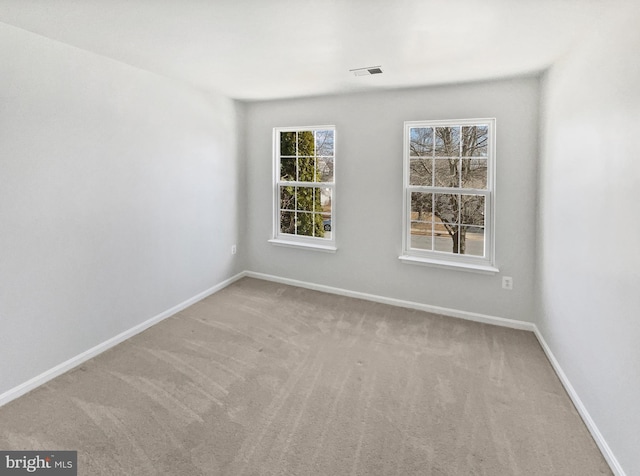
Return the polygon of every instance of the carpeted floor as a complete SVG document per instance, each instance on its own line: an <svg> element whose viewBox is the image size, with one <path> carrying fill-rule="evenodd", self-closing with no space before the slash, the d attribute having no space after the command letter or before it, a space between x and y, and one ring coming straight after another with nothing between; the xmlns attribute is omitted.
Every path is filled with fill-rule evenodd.
<svg viewBox="0 0 640 476"><path fill-rule="evenodd" d="M502 328L257 280L245 278L0 409L0 450L78 450L79 474L86 475L485 475L591 475L611 473L532 333Z"/></svg>

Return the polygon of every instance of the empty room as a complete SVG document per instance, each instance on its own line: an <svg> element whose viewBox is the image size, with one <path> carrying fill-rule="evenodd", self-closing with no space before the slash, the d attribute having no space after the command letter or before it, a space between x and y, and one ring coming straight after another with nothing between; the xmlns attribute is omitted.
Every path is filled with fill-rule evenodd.
<svg viewBox="0 0 640 476"><path fill-rule="evenodd" d="M640 133L640 3L636 0L402 0L398 1L186 0L0 0L0 474L163 475L640 475L640 157L635 137Z"/></svg>

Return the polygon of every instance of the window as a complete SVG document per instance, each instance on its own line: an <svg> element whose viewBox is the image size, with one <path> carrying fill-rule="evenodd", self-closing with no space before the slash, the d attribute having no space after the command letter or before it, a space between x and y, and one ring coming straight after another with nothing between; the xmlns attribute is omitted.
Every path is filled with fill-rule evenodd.
<svg viewBox="0 0 640 476"><path fill-rule="evenodd" d="M475 119L471 120L405 122L404 139L404 216L403 253L401 259L408 262L455 266L489 272L498 272L494 266L493 237L493 218L495 151L495 119Z"/></svg>
<svg viewBox="0 0 640 476"><path fill-rule="evenodd" d="M272 242L277 244L301 246L327 251L335 251L335 216L334 212L335 194L334 168L335 162L335 126L316 126L295 128L274 128L274 230Z"/></svg>

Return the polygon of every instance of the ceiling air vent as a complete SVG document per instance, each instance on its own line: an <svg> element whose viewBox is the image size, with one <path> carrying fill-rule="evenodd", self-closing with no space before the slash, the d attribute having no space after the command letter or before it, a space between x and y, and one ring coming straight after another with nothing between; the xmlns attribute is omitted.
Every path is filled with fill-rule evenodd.
<svg viewBox="0 0 640 476"><path fill-rule="evenodd" d="M349 70L356 76L362 76L369 75L380 74L383 72L381 68L381 66L368 66L370 67L359 68Z"/></svg>

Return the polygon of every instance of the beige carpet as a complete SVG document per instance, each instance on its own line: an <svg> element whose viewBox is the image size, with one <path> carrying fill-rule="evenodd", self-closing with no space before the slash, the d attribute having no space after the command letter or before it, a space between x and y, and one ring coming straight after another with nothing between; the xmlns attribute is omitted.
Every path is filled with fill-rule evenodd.
<svg viewBox="0 0 640 476"><path fill-rule="evenodd" d="M246 278L0 409L0 450L78 450L79 474L86 475L523 475L577 475L612 474L532 334Z"/></svg>

